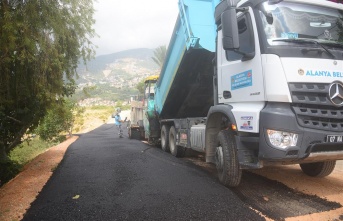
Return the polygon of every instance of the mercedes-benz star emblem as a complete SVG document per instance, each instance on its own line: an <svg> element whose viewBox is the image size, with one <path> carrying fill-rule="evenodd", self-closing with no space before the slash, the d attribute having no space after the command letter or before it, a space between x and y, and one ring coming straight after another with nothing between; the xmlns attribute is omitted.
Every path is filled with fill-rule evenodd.
<svg viewBox="0 0 343 221"><path fill-rule="evenodd" d="M339 82L335 82L331 84L329 88L329 98L332 103L337 106L343 106L343 84Z"/></svg>

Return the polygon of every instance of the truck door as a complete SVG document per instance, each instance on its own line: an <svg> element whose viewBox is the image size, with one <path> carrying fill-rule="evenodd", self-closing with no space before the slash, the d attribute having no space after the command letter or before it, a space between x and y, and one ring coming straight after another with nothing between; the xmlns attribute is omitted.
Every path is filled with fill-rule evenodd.
<svg viewBox="0 0 343 221"><path fill-rule="evenodd" d="M222 43L222 31L218 31L218 44L217 48L218 56L218 99L219 103L247 102L258 101L263 101L265 97L261 57L258 34L253 10L249 6L249 10L243 13L239 12L237 15L239 38L239 50L223 50ZM254 56L244 56L249 54Z"/></svg>

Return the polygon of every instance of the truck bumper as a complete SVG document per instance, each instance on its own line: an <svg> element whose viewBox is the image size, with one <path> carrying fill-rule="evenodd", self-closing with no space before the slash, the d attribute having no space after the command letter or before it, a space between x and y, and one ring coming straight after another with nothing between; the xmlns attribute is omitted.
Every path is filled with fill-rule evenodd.
<svg viewBox="0 0 343 221"><path fill-rule="evenodd" d="M343 131L331 131L318 129L314 129L302 127L298 124L296 116L292 110L290 104L286 103L268 103L265 108L261 111L260 120L260 128L259 151L258 158L265 165L269 163L272 164L278 163L287 164L314 162L333 160L339 160L343 159L343 142L335 143L327 143L326 140L327 135L343 135ZM297 146L286 147L281 149L273 146L269 141L267 133L267 129L290 132L298 134Z"/></svg>

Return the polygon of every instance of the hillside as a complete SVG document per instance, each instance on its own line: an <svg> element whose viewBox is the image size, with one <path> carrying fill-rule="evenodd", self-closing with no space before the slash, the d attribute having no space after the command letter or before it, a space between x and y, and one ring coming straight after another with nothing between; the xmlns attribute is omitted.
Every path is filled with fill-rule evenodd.
<svg viewBox="0 0 343 221"><path fill-rule="evenodd" d="M156 64L152 61L151 57L153 57L153 50L151 49L142 48L140 49L135 49L123 51L107 55L102 55L97 57L88 63L87 68L89 72L94 74L101 73L108 65L109 64L113 63L117 60L125 58L130 58L138 60L144 61L143 66L147 68L153 69L157 68ZM79 69L85 69L85 65L81 65Z"/></svg>
<svg viewBox="0 0 343 221"><path fill-rule="evenodd" d="M131 95L136 95L138 92L135 86L146 77L154 74L158 74L159 72L158 66L152 61L153 53L153 49L146 49L142 48L140 49L136 49L124 51L107 55L98 56L87 64L87 66L79 65L77 72L78 72L79 77L76 81L78 85L78 89L74 97L75 100L80 101L82 106L99 105L108 105L113 106L115 102L119 100L124 101L129 99Z"/></svg>

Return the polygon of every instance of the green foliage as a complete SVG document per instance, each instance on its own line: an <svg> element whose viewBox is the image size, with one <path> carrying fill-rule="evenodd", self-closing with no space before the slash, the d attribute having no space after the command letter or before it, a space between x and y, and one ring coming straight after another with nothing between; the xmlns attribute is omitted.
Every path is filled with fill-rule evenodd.
<svg viewBox="0 0 343 221"><path fill-rule="evenodd" d="M45 151L52 146L53 146L53 143L44 141L38 137L34 137L30 142L24 142L16 147L10 152L9 156L12 162L14 162L21 167L28 163L29 162L37 156Z"/></svg>
<svg viewBox="0 0 343 221"><path fill-rule="evenodd" d="M0 163L8 160L7 154L16 146L21 143L23 135L29 130L33 130L58 98L71 95L75 89L74 78L76 74L76 68L81 58L85 62L94 56L94 47L90 40L95 34L93 27L94 21L93 16L93 0L75 0L41 1L27 0L29 1L1 1L0 8L0 123Z"/></svg>
<svg viewBox="0 0 343 221"><path fill-rule="evenodd" d="M12 150L9 155L9 160L6 162L0 163L0 186L4 184L14 177L20 172L24 165L31 161L33 159L37 156L42 153L52 145L51 143L48 143L41 140L37 137L29 141L31 142L25 142L19 145Z"/></svg>
<svg viewBox="0 0 343 221"><path fill-rule="evenodd" d="M101 105L97 106L93 106L89 107L90 110L94 110L105 111L105 112L109 110L113 111L113 107L109 106L106 106Z"/></svg>
<svg viewBox="0 0 343 221"><path fill-rule="evenodd" d="M87 86L86 88L85 86L82 90L83 94L84 94L85 98L87 98L91 97L90 92L95 90L96 88L96 86Z"/></svg>
<svg viewBox="0 0 343 221"><path fill-rule="evenodd" d="M145 79L142 79L136 86L136 88L142 96L143 94L144 96L145 84Z"/></svg>
<svg viewBox="0 0 343 221"><path fill-rule="evenodd" d="M5 162L0 162L0 187L13 178L20 172L21 168L22 167L15 162L11 161L7 161Z"/></svg>
<svg viewBox="0 0 343 221"><path fill-rule="evenodd" d="M114 109L112 108L114 107L108 106L94 106L90 107L90 110L96 112L97 112L97 117L105 123L108 119L108 117L112 115Z"/></svg>
<svg viewBox="0 0 343 221"><path fill-rule="evenodd" d="M152 58L155 63L161 68L162 68L166 55L166 51L167 51L165 44L164 46L160 46L155 49L153 53L154 53L154 56Z"/></svg>
<svg viewBox="0 0 343 221"><path fill-rule="evenodd" d="M88 127L89 122L99 119L104 123L106 122L111 115L114 110L114 107L110 106L93 106L89 107L84 107L80 110L82 110L75 118L73 130L77 133Z"/></svg>
<svg viewBox="0 0 343 221"><path fill-rule="evenodd" d="M76 115L81 113L83 111L75 103L69 100L65 100L61 99L54 105L48 111L46 115L39 125L37 129L36 128L36 132L44 141L55 142L60 142L64 140L65 136L60 134L63 132L67 132L71 135L75 117Z"/></svg>
<svg viewBox="0 0 343 221"><path fill-rule="evenodd" d="M91 90L87 90L88 93L86 97L85 94L83 90L77 90L76 92L71 99L76 102L87 98L93 98L97 97L101 98L105 100L113 101L124 100L129 100L132 95L137 94L137 89L135 88L130 88L126 87L122 88L115 88L110 85L111 84L105 83L107 84L99 84Z"/></svg>

